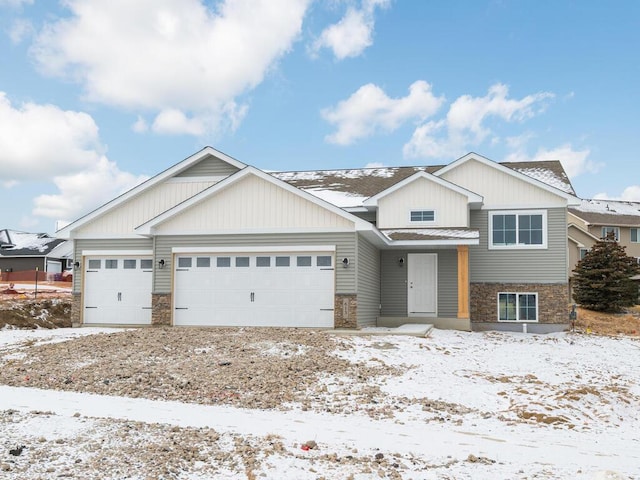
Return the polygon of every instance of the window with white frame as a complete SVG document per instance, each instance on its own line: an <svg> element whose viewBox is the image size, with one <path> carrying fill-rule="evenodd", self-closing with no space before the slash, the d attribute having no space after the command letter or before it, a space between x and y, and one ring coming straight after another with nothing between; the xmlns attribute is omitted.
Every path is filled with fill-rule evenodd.
<svg viewBox="0 0 640 480"><path fill-rule="evenodd" d="M503 322L538 322L538 293L502 292L498 294L498 321Z"/></svg>
<svg viewBox="0 0 640 480"><path fill-rule="evenodd" d="M619 227L609 226L603 226L601 232L601 237L602 239L606 239L609 234L613 232L615 241L619 241L620 237L620 231Z"/></svg>
<svg viewBox="0 0 640 480"><path fill-rule="evenodd" d="M631 228L630 231L631 242L634 243L640 243L640 228Z"/></svg>
<svg viewBox="0 0 640 480"><path fill-rule="evenodd" d="M490 233L489 248L547 248L547 213L543 210L537 211L495 211L489 213L489 227Z"/></svg>
<svg viewBox="0 0 640 480"><path fill-rule="evenodd" d="M584 258L589 250L588 248L580 248L579 256L579 260L585 259Z"/></svg>
<svg viewBox="0 0 640 480"><path fill-rule="evenodd" d="M411 210L410 215L410 222L435 222L435 210Z"/></svg>

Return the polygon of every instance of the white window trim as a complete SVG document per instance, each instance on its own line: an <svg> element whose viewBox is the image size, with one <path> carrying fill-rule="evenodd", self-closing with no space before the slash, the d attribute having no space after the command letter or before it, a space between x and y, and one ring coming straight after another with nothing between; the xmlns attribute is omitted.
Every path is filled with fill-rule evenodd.
<svg viewBox="0 0 640 480"><path fill-rule="evenodd" d="M501 323L539 323L540 312L539 311L539 297L538 292L520 292L507 291L503 292L498 292L496 297L497 303L497 321ZM519 302L518 295L535 295L536 315L536 320L519 320ZM517 317L516 320L500 320L500 295L504 295L512 294L516 296L516 313Z"/></svg>
<svg viewBox="0 0 640 480"><path fill-rule="evenodd" d="M547 210L495 210L488 213L489 217L488 226L488 249L491 250L534 249L547 249L548 239ZM542 244L538 245L517 244L511 245L493 245L493 218L497 215L525 215L542 215ZM516 225L516 230L517 232L518 225Z"/></svg>
<svg viewBox="0 0 640 480"><path fill-rule="evenodd" d="M611 225L601 226L601 237L602 239L606 238L606 234L604 232L605 229L613 229L615 234L615 241L618 242L620 241L620 227L615 226Z"/></svg>
<svg viewBox="0 0 640 480"><path fill-rule="evenodd" d="M586 253L590 250L589 248L581 247L579 249L579 257L578 255L579 260L581 260L585 257L582 255L582 251L584 251L586 256Z"/></svg>
<svg viewBox="0 0 640 480"><path fill-rule="evenodd" d="M640 228L638 227L631 227L630 230L630 243L640 243ZM632 239L631 232L632 230L636 230L636 241L633 241Z"/></svg>
<svg viewBox="0 0 640 480"><path fill-rule="evenodd" d="M409 211L409 216L408 220L410 225L432 225L436 223L436 209L432 208L411 208ZM411 216L412 212L422 212L425 211L432 211L433 213L434 219L430 221L412 221Z"/></svg>

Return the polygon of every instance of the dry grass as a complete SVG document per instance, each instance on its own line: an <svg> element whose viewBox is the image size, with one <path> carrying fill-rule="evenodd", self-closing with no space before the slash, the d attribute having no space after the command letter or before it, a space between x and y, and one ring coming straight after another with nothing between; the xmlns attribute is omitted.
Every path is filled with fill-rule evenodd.
<svg viewBox="0 0 640 480"><path fill-rule="evenodd" d="M578 317L576 323L576 329L588 333L611 336L616 335L640 336L640 305L628 309L626 313L616 314L597 312L581 308L578 308Z"/></svg>

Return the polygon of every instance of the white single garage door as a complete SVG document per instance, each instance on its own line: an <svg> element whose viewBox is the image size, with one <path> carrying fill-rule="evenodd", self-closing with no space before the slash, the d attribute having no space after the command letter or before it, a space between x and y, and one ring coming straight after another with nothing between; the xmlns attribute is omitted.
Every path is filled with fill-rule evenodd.
<svg viewBox="0 0 640 480"><path fill-rule="evenodd" d="M97 257L85 257L84 296L84 309L83 324L115 324L142 325L151 323L151 298L153 267L153 262L151 257L128 256L124 257L115 256Z"/></svg>
<svg viewBox="0 0 640 480"><path fill-rule="evenodd" d="M254 326L334 327L334 293L335 277L333 252L306 252L210 254L180 254L175 256L174 325Z"/></svg>

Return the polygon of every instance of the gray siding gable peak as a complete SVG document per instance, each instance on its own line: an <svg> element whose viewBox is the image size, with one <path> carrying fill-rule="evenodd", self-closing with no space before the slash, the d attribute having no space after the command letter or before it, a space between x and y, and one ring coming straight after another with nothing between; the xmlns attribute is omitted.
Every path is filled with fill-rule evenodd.
<svg viewBox="0 0 640 480"><path fill-rule="evenodd" d="M209 146L207 146L194 154L134 187L128 191L124 193L64 227L58 230L55 234L56 237L66 239L72 238L73 232L82 226L92 221L116 207L136 197L144 191L153 187L170 178L177 176L189 168L206 158L213 156L239 169L246 167L245 164Z"/></svg>
<svg viewBox="0 0 640 480"><path fill-rule="evenodd" d="M470 152L433 173L434 176L440 177L446 173L464 164L469 161L474 160L508 175L512 176L541 189L565 199L568 205L581 205L581 200L577 197L565 192L534 178L502 165L474 152Z"/></svg>

